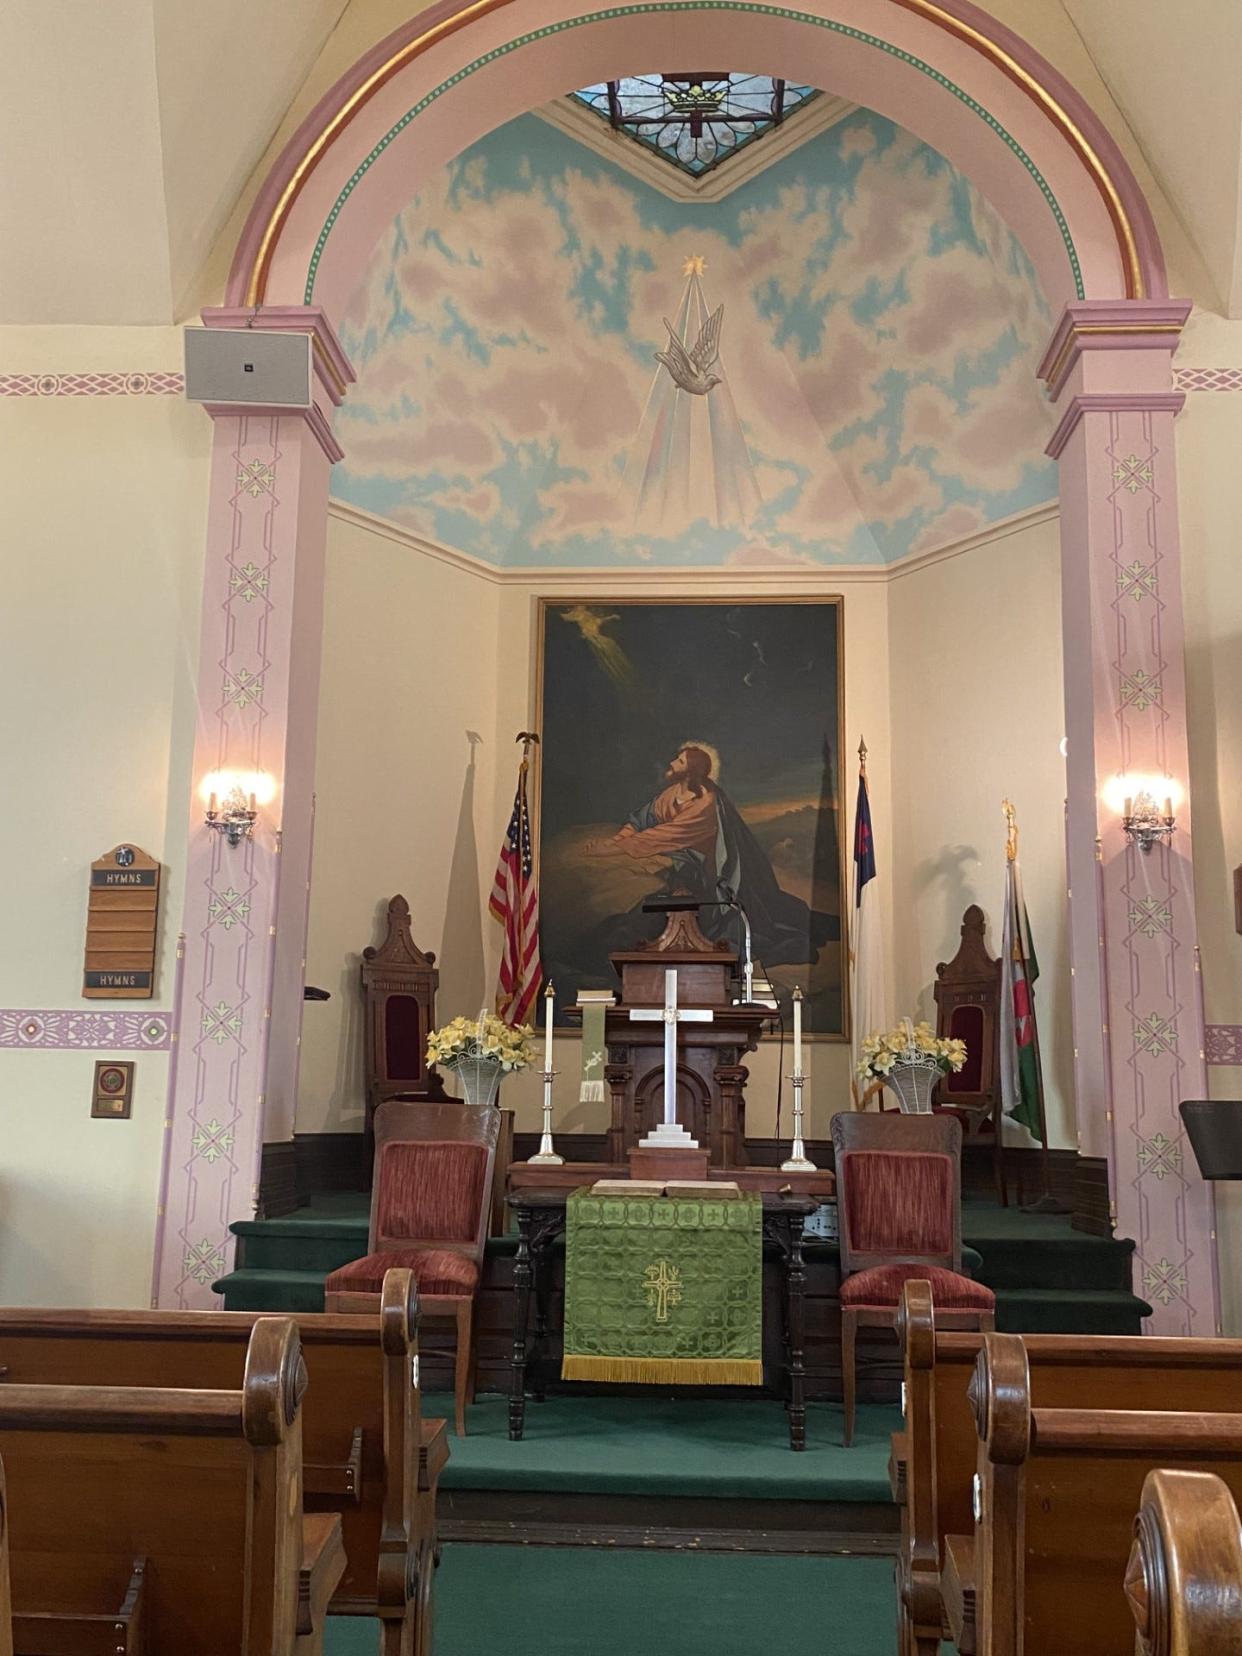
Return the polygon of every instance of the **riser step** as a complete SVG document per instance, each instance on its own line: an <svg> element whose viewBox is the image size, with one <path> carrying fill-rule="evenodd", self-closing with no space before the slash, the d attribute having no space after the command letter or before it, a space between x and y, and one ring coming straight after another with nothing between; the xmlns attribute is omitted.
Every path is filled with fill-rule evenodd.
<svg viewBox="0 0 1242 1656"><path fill-rule="evenodd" d="M302 1271L275 1271L241 1268L213 1284L213 1292L221 1296L226 1310L266 1310L289 1313L320 1312L324 1310L323 1273Z"/></svg>
<svg viewBox="0 0 1242 1656"><path fill-rule="evenodd" d="M325 1275L345 1264L366 1255L368 1236L365 1227L359 1236L307 1237L291 1237L271 1232L239 1236L236 1257L238 1267L277 1272L318 1272Z"/></svg>
<svg viewBox="0 0 1242 1656"><path fill-rule="evenodd" d="M979 1280L996 1289L1094 1290L1104 1292L1130 1292L1132 1285L1133 1245L1127 1242L1108 1243L1042 1242L1037 1248L1025 1250L978 1241L973 1244L982 1256L982 1263L976 1274Z"/></svg>
<svg viewBox="0 0 1242 1656"><path fill-rule="evenodd" d="M1121 1335L1141 1335L1141 1320L1151 1314L1151 1307L1129 1292L1096 1292L1064 1289L1052 1291L1003 1289L998 1291L996 1323L998 1332Z"/></svg>

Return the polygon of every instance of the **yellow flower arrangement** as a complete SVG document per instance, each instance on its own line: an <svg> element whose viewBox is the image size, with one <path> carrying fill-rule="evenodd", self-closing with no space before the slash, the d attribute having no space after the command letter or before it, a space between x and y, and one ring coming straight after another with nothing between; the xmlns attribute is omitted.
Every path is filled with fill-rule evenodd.
<svg viewBox="0 0 1242 1656"><path fill-rule="evenodd" d="M429 1034L426 1053L427 1062L452 1070L463 1059L480 1059L493 1062L506 1073L524 1069L535 1061L536 1053L533 1028L529 1025L509 1025L493 1012L472 1018L459 1017Z"/></svg>
<svg viewBox="0 0 1242 1656"><path fill-rule="evenodd" d="M963 1040L937 1037L929 1022L906 1020L888 1032L874 1032L865 1037L862 1044L862 1057L857 1066L857 1074L862 1079L876 1077L885 1078L899 1065L937 1068L943 1073L960 1071L966 1061L967 1049Z"/></svg>

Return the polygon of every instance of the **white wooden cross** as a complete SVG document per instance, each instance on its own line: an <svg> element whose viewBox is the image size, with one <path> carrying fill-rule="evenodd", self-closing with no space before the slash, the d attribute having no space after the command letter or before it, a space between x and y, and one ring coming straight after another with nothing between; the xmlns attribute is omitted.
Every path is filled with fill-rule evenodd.
<svg viewBox="0 0 1242 1656"><path fill-rule="evenodd" d="M665 999L663 1007L636 1009L629 1012L630 1021L664 1021L664 1083L663 1124L666 1129L677 1127L676 1099L677 1035L679 1022L712 1022L715 1014L710 1010L678 1009L678 989L676 968L667 968L665 972Z"/></svg>

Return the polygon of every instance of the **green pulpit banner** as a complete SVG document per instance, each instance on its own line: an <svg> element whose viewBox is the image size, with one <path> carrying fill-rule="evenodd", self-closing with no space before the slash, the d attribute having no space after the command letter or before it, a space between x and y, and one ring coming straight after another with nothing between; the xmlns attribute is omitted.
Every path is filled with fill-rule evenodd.
<svg viewBox="0 0 1242 1656"><path fill-rule="evenodd" d="M584 1189L568 1197L563 1379L607 1382L762 1385L762 1197L752 1193L723 1199L658 1196L598 1196Z"/></svg>

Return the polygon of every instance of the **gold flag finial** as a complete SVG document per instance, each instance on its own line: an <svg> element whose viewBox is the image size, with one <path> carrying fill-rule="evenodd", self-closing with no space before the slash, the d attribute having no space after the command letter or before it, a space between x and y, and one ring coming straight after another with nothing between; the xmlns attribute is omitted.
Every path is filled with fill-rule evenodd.
<svg viewBox="0 0 1242 1656"><path fill-rule="evenodd" d="M687 256L683 265L682 274L686 276L701 276L706 270L706 257L697 254Z"/></svg>
<svg viewBox="0 0 1242 1656"><path fill-rule="evenodd" d="M1016 813L1012 802L1006 797L1002 802L1002 809L1007 825L1007 838L1006 851L1008 862L1016 861L1018 852L1018 830L1016 822Z"/></svg>
<svg viewBox="0 0 1242 1656"><path fill-rule="evenodd" d="M860 765L860 769L865 775L868 750L864 737L863 739L860 734L860 740L858 750L858 754Z"/></svg>

